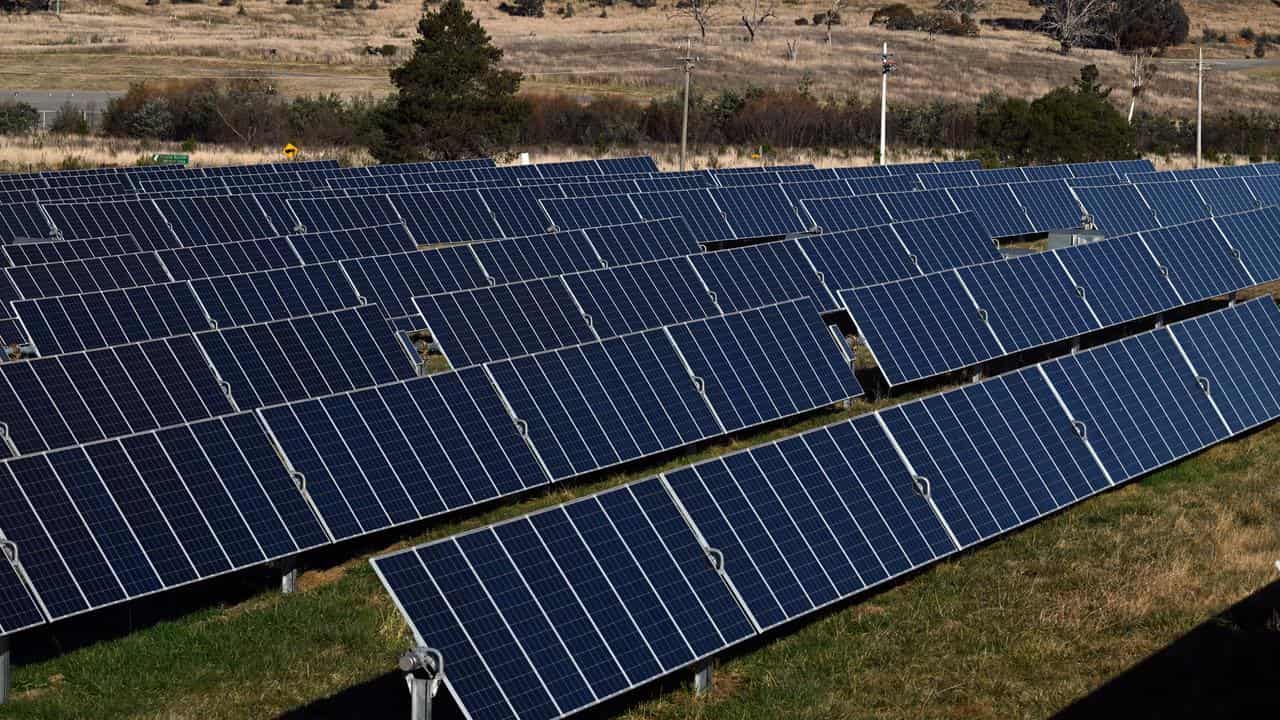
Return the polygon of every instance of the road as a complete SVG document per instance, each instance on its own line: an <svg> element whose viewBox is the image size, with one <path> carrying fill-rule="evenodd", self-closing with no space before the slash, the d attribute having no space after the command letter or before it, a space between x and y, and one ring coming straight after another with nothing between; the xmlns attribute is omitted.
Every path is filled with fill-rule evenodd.
<svg viewBox="0 0 1280 720"><path fill-rule="evenodd" d="M0 91L0 101L12 100L27 103L44 112L55 112L68 102L82 109L100 110L104 109L109 100L121 96L122 92L110 91L78 90L74 91L64 90L21 90L17 91Z"/></svg>

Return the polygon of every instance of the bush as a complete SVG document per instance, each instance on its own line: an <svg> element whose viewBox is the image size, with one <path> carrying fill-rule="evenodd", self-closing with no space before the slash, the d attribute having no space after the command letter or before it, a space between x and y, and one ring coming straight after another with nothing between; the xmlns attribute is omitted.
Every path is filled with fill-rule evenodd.
<svg viewBox="0 0 1280 720"><path fill-rule="evenodd" d="M19 135L33 133L39 125L39 114L35 107L27 103L8 101L0 103L0 135Z"/></svg>
<svg viewBox="0 0 1280 720"><path fill-rule="evenodd" d="M528 17L544 17L544 10L545 0L513 0L513 3L502 2L498 7L499 10L513 16Z"/></svg>
<svg viewBox="0 0 1280 720"><path fill-rule="evenodd" d="M1258 37L1255 43L1254 50L1254 58L1264 58L1267 50L1267 41L1262 37Z"/></svg>
<svg viewBox="0 0 1280 720"><path fill-rule="evenodd" d="M62 105L54 116L48 128L51 133L73 135L87 135L90 131L90 127L83 110L68 102Z"/></svg>
<svg viewBox="0 0 1280 720"><path fill-rule="evenodd" d="M334 9L351 11L356 9L356 4L355 0L337 0L334 6Z"/></svg>
<svg viewBox="0 0 1280 720"><path fill-rule="evenodd" d="M809 25L809 19L804 17L799 17L794 20L794 24L797 26L805 26Z"/></svg>
<svg viewBox="0 0 1280 720"><path fill-rule="evenodd" d="M833 25L841 25L841 18L838 12L829 13L827 12L819 12L814 15L812 19L812 24L816 26L827 25L829 15L830 17L830 23Z"/></svg>
<svg viewBox="0 0 1280 720"><path fill-rule="evenodd" d="M915 27L915 14L908 5L896 3L878 9L873 13L869 25L881 25L891 29L910 29ZM896 25L904 27L894 27Z"/></svg>
<svg viewBox="0 0 1280 720"><path fill-rule="evenodd" d="M1256 38L1256 34L1254 30L1250 27L1245 27L1239 31L1239 37L1246 41L1252 41Z"/></svg>

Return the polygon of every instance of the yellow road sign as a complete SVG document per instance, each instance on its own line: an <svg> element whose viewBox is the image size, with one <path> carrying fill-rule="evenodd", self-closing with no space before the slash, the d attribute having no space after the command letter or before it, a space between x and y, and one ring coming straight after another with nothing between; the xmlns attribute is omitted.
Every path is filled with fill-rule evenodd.
<svg viewBox="0 0 1280 720"><path fill-rule="evenodd" d="M291 143L287 143L282 149L282 152L287 158L292 159L296 156L299 150L296 146Z"/></svg>

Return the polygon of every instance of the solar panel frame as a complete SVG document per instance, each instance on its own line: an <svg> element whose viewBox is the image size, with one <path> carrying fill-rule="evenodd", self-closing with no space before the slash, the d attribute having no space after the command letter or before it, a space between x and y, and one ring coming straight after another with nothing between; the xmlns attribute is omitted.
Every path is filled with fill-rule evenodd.
<svg viewBox="0 0 1280 720"><path fill-rule="evenodd" d="M1163 182L1161 183L1145 183L1136 185L1138 191L1154 212L1159 224L1165 226L1174 225L1204 219L1211 216L1211 211L1193 184L1189 182Z"/></svg>
<svg viewBox="0 0 1280 720"><path fill-rule="evenodd" d="M1078 286L1084 289L1086 299L1104 327L1159 314L1183 304L1169 278L1161 273L1159 266L1140 236L1132 235L1054 251Z"/></svg>
<svg viewBox="0 0 1280 720"><path fill-rule="evenodd" d="M207 278L299 266L305 263L286 237L271 238L211 244L161 250L156 252L172 280L183 280Z"/></svg>
<svg viewBox="0 0 1280 720"><path fill-rule="evenodd" d="M701 251L701 247L692 239L693 233L684 218L672 217L617 225L586 228L577 231L594 249L596 254L607 267L695 254Z"/></svg>
<svg viewBox="0 0 1280 720"><path fill-rule="evenodd" d="M811 227L820 232L830 232L870 227L890 223L889 213L879 199L885 196L857 196L853 197L813 199L801 201L801 206L811 221Z"/></svg>
<svg viewBox="0 0 1280 720"><path fill-rule="evenodd" d="M689 260L721 309L727 312L756 308L801 297L808 297L822 313L836 310L841 306L798 245L792 241L778 241L688 256Z"/></svg>
<svg viewBox="0 0 1280 720"><path fill-rule="evenodd" d="M1055 253L1041 253L957 269L957 274L1004 349L1009 352L1017 352L1080 336L1102 327L1101 321L1084 298L1076 292L1078 287Z"/></svg>
<svg viewBox="0 0 1280 720"><path fill-rule="evenodd" d="M656 328L675 323L717 315L722 312L700 275L686 257L647 262L563 276L563 280L598 337L605 338Z"/></svg>
<svg viewBox="0 0 1280 720"><path fill-rule="evenodd" d="M1256 284L1229 244L1212 221L1206 220L1173 227L1142 232L1143 240L1161 267L1167 268L1167 277L1183 301L1190 303L1230 293Z"/></svg>
<svg viewBox="0 0 1280 720"><path fill-rule="evenodd" d="M1214 218L1213 222L1225 239L1233 252L1238 252L1241 262L1256 281L1265 282L1280 278L1280 249L1274 244L1274 238L1280 237L1280 208L1271 207L1258 211Z"/></svg>
<svg viewBox="0 0 1280 720"><path fill-rule="evenodd" d="M905 248L890 224L867 228L835 232L798 238L795 242L818 273L823 283L833 291L877 284L919 275L919 268L910 259L911 253Z"/></svg>
<svg viewBox="0 0 1280 720"><path fill-rule="evenodd" d="M390 318L417 317L417 311L412 302L413 297L485 286L491 283L471 245L460 245L393 254L372 256L341 261L341 265L360 296L381 307Z"/></svg>
<svg viewBox="0 0 1280 720"><path fill-rule="evenodd" d="M756 238L782 236L806 232L811 229L811 224L799 214L781 186L753 186L730 188L714 188L707 190L730 226L735 238Z"/></svg>
<svg viewBox="0 0 1280 720"><path fill-rule="evenodd" d="M562 231L633 223L644 219L633 201L634 195L602 195L600 196L564 198L543 198L540 202L544 215L548 220L549 226L557 231Z"/></svg>
<svg viewBox="0 0 1280 720"><path fill-rule="evenodd" d="M207 328L212 322L189 282L172 282L161 284L77 295L14 301L12 306L27 339L39 355L48 355L184 334Z"/></svg>
<svg viewBox="0 0 1280 720"><path fill-rule="evenodd" d="M190 284L216 327L227 327L309 315L363 304L359 293L339 263L325 263L190 280Z"/></svg>
<svg viewBox="0 0 1280 720"><path fill-rule="evenodd" d="M630 196L639 213L638 219L655 220L674 217L679 217L685 220L692 234L689 238L701 244L736 239L735 233L707 190L678 190L662 192L642 193Z"/></svg>

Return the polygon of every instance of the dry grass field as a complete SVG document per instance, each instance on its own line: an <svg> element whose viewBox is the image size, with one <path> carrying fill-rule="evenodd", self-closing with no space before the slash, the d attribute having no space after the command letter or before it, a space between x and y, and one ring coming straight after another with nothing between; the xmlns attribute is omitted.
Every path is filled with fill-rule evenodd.
<svg viewBox="0 0 1280 720"><path fill-rule="evenodd" d="M382 94L388 90L386 71L408 50L422 6L413 0L380 1L378 9L336 10L328 0L308 0L302 5L287 5L281 0L244 0L244 16L234 7L163 3L149 8L140 0L65 0L62 17L49 15L7 16L0 23L0 86L9 89L122 89L134 81L152 78L274 76L286 93ZM754 43L746 42L735 0L724 0L706 43L695 40L696 84L703 89L757 85L794 89L807 74L819 95L872 97L878 92L878 52L881 41L889 40L902 70L892 78L892 96L899 101L970 100L992 90L1029 97L1070 81L1085 62L1099 65L1104 83L1125 89L1125 59L1108 51L1077 51L1067 58L1056 53L1051 39L1031 33L985 28L978 39L932 37L920 32L889 32L867 25L873 9L883 3L850 4L828 47L822 29L795 25L795 20L825 9L825 3L808 0L779 0L776 14ZM497 10L497 2L468 2L506 54L507 64L526 73L526 91L562 91L579 95L610 93L641 98L672 92L680 76L675 59L696 29L686 21L669 17L674 0L644 11L621 2L604 16L585 0L548 0L546 18L513 18ZM1273 109L1280 100L1277 66L1222 71L1212 76L1205 91L1211 108ZM1266 0L1186 0L1194 41L1205 26L1233 34L1247 25L1259 31L1280 32L1280 10ZM1195 77L1186 66L1164 62L1146 102L1159 111L1191 112ZM1032 8L1017 0L996 0L981 17L1033 17ZM1250 54L1248 43L1212 48L1211 56L1240 59ZM368 55L366 46L398 45L398 58ZM785 44L799 41L798 60L787 60ZM575 17L562 19L556 12L573 4ZM1189 57L1194 48L1185 45L1171 54ZM920 9L930 6L928 0L910 0Z"/></svg>

